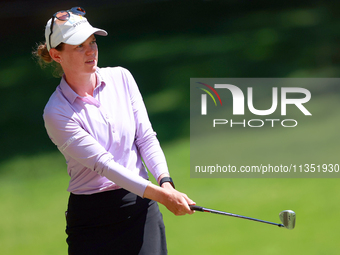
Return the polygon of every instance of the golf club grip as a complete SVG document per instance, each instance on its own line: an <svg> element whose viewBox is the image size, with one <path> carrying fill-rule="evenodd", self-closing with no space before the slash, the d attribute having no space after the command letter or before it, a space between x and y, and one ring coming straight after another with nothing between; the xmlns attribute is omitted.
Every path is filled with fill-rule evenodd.
<svg viewBox="0 0 340 255"><path fill-rule="evenodd" d="M200 206L194 205L189 205L191 210L199 211L203 212L204 210L204 208Z"/></svg>

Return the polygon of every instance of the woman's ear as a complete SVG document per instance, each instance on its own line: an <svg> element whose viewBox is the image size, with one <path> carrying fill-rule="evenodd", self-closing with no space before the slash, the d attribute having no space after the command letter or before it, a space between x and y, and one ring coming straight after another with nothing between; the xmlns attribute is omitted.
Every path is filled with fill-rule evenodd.
<svg viewBox="0 0 340 255"><path fill-rule="evenodd" d="M60 51L56 50L55 48L51 48L49 52L50 55L53 60L58 63L61 63L61 56Z"/></svg>

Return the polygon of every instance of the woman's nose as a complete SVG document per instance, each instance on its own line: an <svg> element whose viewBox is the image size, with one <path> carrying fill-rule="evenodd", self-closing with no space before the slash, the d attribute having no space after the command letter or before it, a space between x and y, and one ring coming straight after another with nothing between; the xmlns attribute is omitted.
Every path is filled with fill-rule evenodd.
<svg viewBox="0 0 340 255"><path fill-rule="evenodd" d="M86 46L86 54L89 55L93 54L95 52L96 48L94 45L90 45Z"/></svg>

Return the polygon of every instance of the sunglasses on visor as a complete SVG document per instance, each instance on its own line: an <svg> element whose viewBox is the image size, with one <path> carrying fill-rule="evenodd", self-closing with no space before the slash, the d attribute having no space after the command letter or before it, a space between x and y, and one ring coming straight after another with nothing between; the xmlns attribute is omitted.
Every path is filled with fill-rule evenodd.
<svg viewBox="0 0 340 255"><path fill-rule="evenodd" d="M55 13L52 17L51 25L50 27L49 42L50 48L52 48L51 41L51 36L53 32L54 20L57 19L61 21L65 21L69 20L70 16L70 13L77 14L75 15L85 16L86 12L82 7L74 7L66 11L59 11Z"/></svg>

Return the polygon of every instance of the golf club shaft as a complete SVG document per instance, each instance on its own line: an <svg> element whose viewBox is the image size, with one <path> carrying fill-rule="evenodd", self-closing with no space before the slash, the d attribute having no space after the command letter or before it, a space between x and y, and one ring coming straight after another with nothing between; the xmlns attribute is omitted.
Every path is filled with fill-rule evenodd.
<svg viewBox="0 0 340 255"><path fill-rule="evenodd" d="M239 218L255 221L264 223L272 225L275 225L280 227L284 227L284 225L282 224L275 223L258 219L248 217L231 213L224 212L206 208L200 206L194 205L190 205L190 209L193 210L202 212L206 212L218 214L234 217Z"/></svg>

